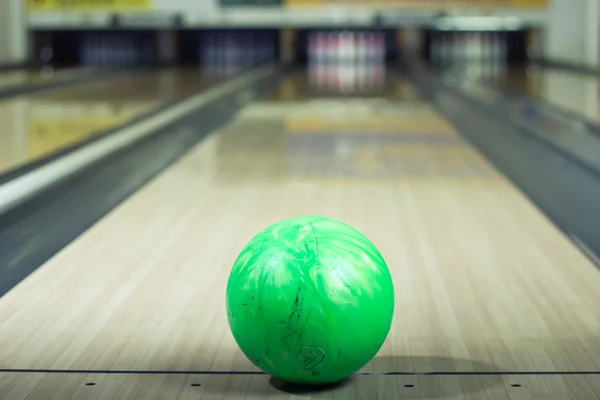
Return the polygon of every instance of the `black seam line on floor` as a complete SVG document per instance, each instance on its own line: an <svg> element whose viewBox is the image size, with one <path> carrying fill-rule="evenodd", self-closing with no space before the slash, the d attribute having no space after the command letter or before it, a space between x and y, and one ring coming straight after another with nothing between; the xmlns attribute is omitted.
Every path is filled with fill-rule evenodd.
<svg viewBox="0 0 600 400"><path fill-rule="evenodd" d="M116 375L242 375L263 376L268 374L260 371L226 371L192 370L188 371L182 370L104 370L50 369L0 369L0 373L24 373L47 374L93 374ZM600 371L430 371L370 371L368 372L358 372L351 375L357 376L457 376L499 376L503 375L518 376L550 376L573 375L600 375Z"/></svg>
<svg viewBox="0 0 600 400"><path fill-rule="evenodd" d="M0 217L0 298L47 261L151 180L176 162L209 134L227 123L241 108L278 84L285 70L276 69L266 75L258 76L254 82L246 84L210 102L157 130L151 135L129 145L80 170L66 179L48 188Z"/></svg>
<svg viewBox="0 0 600 400"><path fill-rule="evenodd" d="M406 59L400 67L408 73L416 87L434 104L438 111L457 127L459 132L520 190L561 231L580 249L582 243L590 252L581 252L588 260L599 268L598 257L600 253L600 236L597 229L600 224L600 214L597 207L600 202L600 180L591 171L564 154L546 145L533 135L528 134L524 129L507 120L493 108L486 107L460 90L444 85L439 77L431 72L427 66L419 60ZM574 236L580 243L573 241Z"/></svg>
<svg viewBox="0 0 600 400"><path fill-rule="evenodd" d="M137 71L131 68L108 68L100 71L94 70L81 72L62 78L51 79L41 83L10 86L0 90L0 102L9 100L12 98L47 90L56 89L81 83L98 81L99 80L108 79L126 74L131 74Z"/></svg>
<svg viewBox="0 0 600 400"><path fill-rule="evenodd" d="M39 159L21 166L11 169L0 174L0 185L17 178L29 172L64 156L72 153L86 146L103 139L108 136L115 134L124 129L139 123L178 104L183 103L199 93L195 92L190 94L162 104L132 118L125 123L118 125L114 127L99 131L91 136L65 148L43 157ZM225 80L215 80L202 89L202 91L209 90L213 88L217 85L225 82ZM107 79L120 77L122 75L104 77ZM137 70L130 73L136 73L143 70Z"/></svg>

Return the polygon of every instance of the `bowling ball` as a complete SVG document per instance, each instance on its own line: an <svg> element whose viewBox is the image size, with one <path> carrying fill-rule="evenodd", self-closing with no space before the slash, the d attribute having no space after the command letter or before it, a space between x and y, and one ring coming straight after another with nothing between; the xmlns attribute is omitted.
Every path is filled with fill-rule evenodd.
<svg viewBox="0 0 600 400"><path fill-rule="evenodd" d="M378 249L359 231L339 221L321 217L298 217L279 222L267 228L252 239L240 253L234 264L229 277L226 292L226 306L229 325L234 338L241 350L252 363L267 374L286 382L300 384L325 384L340 381L358 371L376 355L389 333L394 307L394 287L388 267Z"/></svg>

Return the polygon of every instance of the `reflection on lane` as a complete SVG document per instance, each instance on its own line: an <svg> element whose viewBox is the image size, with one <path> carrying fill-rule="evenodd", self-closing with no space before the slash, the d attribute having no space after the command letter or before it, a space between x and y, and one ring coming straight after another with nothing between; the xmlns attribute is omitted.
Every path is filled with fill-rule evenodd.
<svg viewBox="0 0 600 400"><path fill-rule="evenodd" d="M494 176L495 172L483 157L449 128L443 128L445 122L436 112L429 108L416 118L409 113L405 113L401 102L390 102L388 107L399 111L395 117L389 116L382 126L377 126L372 117L367 116L368 122L361 124L364 117L354 116L351 108L328 119L328 123L314 123L313 119L322 119L308 108L301 113L302 104L289 102L288 108L292 117L282 116L283 121L265 120L250 107L218 135L218 164L213 178L222 183L270 183L277 182L345 184L350 183L399 183L411 179L479 179ZM289 124L289 119L295 119L301 116L307 123L302 126L295 121ZM419 130L410 129L410 125L421 126ZM356 123L362 125L362 129L356 129ZM428 131L423 128L428 125L432 128Z"/></svg>
<svg viewBox="0 0 600 400"><path fill-rule="evenodd" d="M309 77L311 86L317 90L327 93L331 93L347 95L348 94L381 92L386 83L386 70L383 64L373 63L344 63L338 64L316 63L309 64Z"/></svg>
<svg viewBox="0 0 600 400"><path fill-rule="evenodd" d="M205 70L194 68L173 68L154 71L143 71L136 74L74 85L20 97L9 101L0 102L0 118L2 131L0 135L0 174L17 167L74 145L107 130L126 123L158 107L204 89L210 85L226 79L241 71L235 68L228 68L217 73L213 68Z"/></svg>
<svg viewBox="0 0 600 400"><path fill-rule="evenodd" d="M312 100L322 98L339 98L399 99L409 101L419 101L420 97L415 88L405 80L396 79L395 73L388 71L384 63L368 62L317 63L313 62L305 68L292 73L285 77L277 89L271 92L265 97L265 101L285 101Z"/></svg>
<svg viewBox="0 0 600 400"><path fill-rule="evenodd" d="M218 152L216 169L213 173L213 179L226 184L244 182L262 183L283 182L306 183L398 183L410 179L479 179L494 176L494 171L481 155L460 137L451 124L439 115L430 105L398 92L394 98L384 86L370 98L324 97L323 92L311 98L298 86L295 98L280 88L244 109L232 123L218 135ZM409 83L389 73L389 81L392 87L411 87ZM302 74L296 74L283 81L293 87L290 82L304 83Z"/></svg>

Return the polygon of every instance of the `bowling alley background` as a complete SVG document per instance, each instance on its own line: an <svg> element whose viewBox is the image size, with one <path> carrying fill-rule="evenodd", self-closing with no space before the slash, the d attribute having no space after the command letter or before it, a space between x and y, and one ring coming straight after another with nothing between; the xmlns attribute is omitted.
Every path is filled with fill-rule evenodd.
<svg viewBox="0 0 600 400"><path fill-rule="evenodd" d="M417 29L421 38L420 49L427 58L440 62L467 58L496 59L515 62L530 58L548 58L593 65L598 64L598 24L590 21L598 2L586 0L571 1L563 0L376 0L370 1L343 0L127 0L23 0L27 7L23 9L15 7L16 1L3 2L0 22L12 32L0 40L0 50L6 48L7 62L26 59L35 62L100 65L144 64L177 61L191 62L202 60L205 48L204 61L217 59L211 57L211 48L237 54L234 48L244 46L247 53L250 46L266 53L256 58L281 58L282 30L295 29L299 36L292 35L301 48L296 54L302 62L307 58L311 42L317 58L326 46L329 52L349 52L348 37L309 40L308 32L320 28L329 31L359 30L384 33L388 40L395 30ZM386 57L393 58L397 52L396 42L387 40ZM224 36L215 38L213 29L219 30ZM356 39L359 54L359 42L366 39L359 35ZM249 40L244 30L250 31L254 36ZM587 42L586 48L573 43ZM169 46L174 42L180 44L176 49ZM240 57L246 63L250 56ZM26 24L25 32L18 24ZM222 56L229 60L238 56Z"/></svg>
<svg viewBox="0 0 600 400"><path fill-rule="evenodd" d="M477 62L507 66L526 63L536 51L534 39L539 31L535 28L472 31L425 29L419 31L417 44L408 45L405 41L405 30L401 28L369 28L347 26L343 28L227 29L132 30L117 29L103 30L36 30L32 35L32 44L37 63L61 66L155 66L174 63L193 65L209 69L214 66L245 68L252 67L268 62L285 62L303 65L328 64L384 65L396 63L408 47L437 67L456 67L467 62Z"/></svg>
<svg viewBox="0 0 600 400"><path fill-rule="evenodd" d="M26 30L8 29L12 34L0 39L0 54L11 54L6 62L26 61L31 64L44 66L43 73L50 77L68 68L87 67L100 70L178 65L188 66L204 76L227 77L267 63L283 63L293 67L307 67L310 78L306 85L306 97L317 93L346 96L368 96L388 87L386 70L397 68L404 57L417 55L441 73L510 86L507 76L512 67L541 62L546 58L598 65L598 50L589 24L570 23L592 14L583 2L536 0L392 0L370 1L342 0L130 0L27 0L24 10L11 8L12 0L0 6L0 24L16 27L19 19L26 25ZM49 105L48 118L27 119L37 153L50 146L42 140L53 136L39 132L55 132L60 126L81 127L66 135L83 137L93 131L127 119L129 114L120 110L105 115L106 111L87 107L88 112L77 116L86 123L67 123L73 116L58 117ZM580 36L592 42L585 50L571 44Z"/></svg>
<svg viewBox="0 0 600 400"><path fill-rule="evenodd" d="M554 34L553 21L560 17L564 5L559 6L546 0L390 0L368 1L344 0L209 0L198 2L187 0L110 0L99 3L92 0L27 0L27 9L29 52L33 62L51 64L55 66L132 66L174 64L193 64L209 70L216 64L227 65L227 70L238 70L274 61L307 64L355 63L359 64L393 63L407 51L415 52L436 66L461 71L466 63L480 62L489 71L503 71L506 66L539 58L550 52L547 39Z"/></svg>

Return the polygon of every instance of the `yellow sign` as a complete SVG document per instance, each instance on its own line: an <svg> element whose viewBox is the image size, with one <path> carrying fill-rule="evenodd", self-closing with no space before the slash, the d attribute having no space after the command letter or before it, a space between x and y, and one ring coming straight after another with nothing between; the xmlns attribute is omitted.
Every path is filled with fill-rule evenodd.
<svg viewBox="0 0 600 400"><path fill-rule="evenodd" d="M31 11L108 11L147 11L151 9L152 5L152 0L27 0L28 10Z"/></svg>
<svg viewBox="0 0 600 400"><path fill-rule="evenodd" d="M372 1L348 0L285 0L286 7L313 7L338 6L363 7L373 9L407 8L414 9L442 9L462 7L496 7L501 8L505 7L510 8L544 8L548 6L550 0L432 0L428 1L418 0L376 0Z"/></svg>
<svg viewBox="0 0 600 400"><path fill-rule="evenodd" d="M549 4L549 0L512 0L512 5L513 7L522 8L544 8L548 6Z"/></svg>

